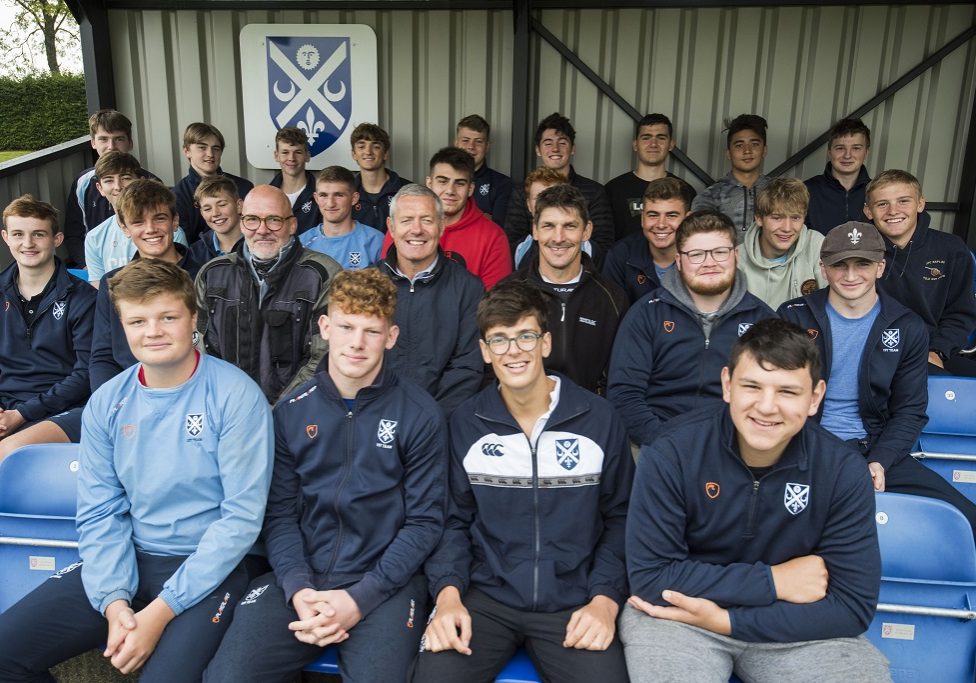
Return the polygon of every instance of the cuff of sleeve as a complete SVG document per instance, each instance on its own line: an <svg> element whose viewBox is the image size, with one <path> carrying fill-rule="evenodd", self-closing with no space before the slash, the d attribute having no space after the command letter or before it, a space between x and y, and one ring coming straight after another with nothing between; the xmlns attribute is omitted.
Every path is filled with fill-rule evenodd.
<svg viewBox="0 0 976 683"><path fill-rule="evenodd" d="M448 576L441 579L435 583L431 583L429 588L431 596L435 602L441 590L447 587L452 586L458 589L459 593L463 596L465 594L467 586L466 582L461 580L461 578L456 576Z"/></svg>
<svg viewBox="0 0 976 683"><path fill-rule="evenodd" d="M45 411L42 410L42 406L38 400L32 400L15 407L15 408L26 422L36 421L44 417Z"/></svg>
<svg viewBox="0 0 976 683"><path fill-rule="evenodd" d="M121 589L119 589L110 593L103 598L98 607L98 610L100 614L104 615L107 608L111 603L117 600L124 600L131 605L132 596L129 592Z"/></svg>
<svg viewBox="0 0 976 683"><path fill-rule="evenodd" d="M589 595L589 599L591 600L597 596L603 596L612 600L622 606L628 597L612 585L595 585L590 588Z"/></svg>
<svg viewBox="0 0 976 683"><path fill-rule="evenodd" d="M768 597L768 602L765 604L771 604L777 600L777 592L775 583L772 572L772 565L765 565L765 571L767 579ZM732 625L733 632L734 630L734 620L732 620L732 611L729 609L730 617L730 621Z"/></svg>
<svg viewBox="0 0 976 683"><path fill-rule="evenodd" d="M290 605L293 597L298 591L307 588L315 588L309 577L303 572L292 572L281 579L280 584L283 591L286 603Z"/></svg>
<svg viewBox="0 0 976 683"><path fill-rule="evenodd" d="M358 582L345 589L356 603L363 618L377 608L384 601L387 596L376 578L367 574Z"/></svg>
<svg viewBox="0 0 976 683"><path fill-rule="evenodd" d="M876 448L870 450L866 457L868 462L876 462L882 466L885 471L889 470L892 466L908 454L902 453L886 448Z"/></svg>
<svg viewBox="0 0 976 683"><path fill-rule="evenodd" d="M178 599L175 593L170 588L165 588L159 593L158 597L164 601L170 608L176 616L180 615L186 608Z"/></svg>

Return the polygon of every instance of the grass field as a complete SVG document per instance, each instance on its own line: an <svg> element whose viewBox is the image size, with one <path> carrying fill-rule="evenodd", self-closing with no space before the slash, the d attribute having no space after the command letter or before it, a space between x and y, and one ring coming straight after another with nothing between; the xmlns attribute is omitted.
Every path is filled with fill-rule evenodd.
<svg viewBox="0 0 976 683"><path fill-rule="evenodd" d="M4 150L0 152L0 163L6 162L29 153L31 151L15 150Z"/></svg>

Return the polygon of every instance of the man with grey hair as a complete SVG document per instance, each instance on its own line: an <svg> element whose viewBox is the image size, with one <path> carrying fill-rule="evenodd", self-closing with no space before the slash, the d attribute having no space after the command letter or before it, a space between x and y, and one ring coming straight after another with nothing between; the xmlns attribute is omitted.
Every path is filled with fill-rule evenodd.
<svg viewBox="0 0 976 683"><path fill-rule="evenodd" d="M457 405L477 391L481 384L483 367L478 341L476 310L483 291L482 283L464 267L448 258L438 245L444 229L444 211L440 199L429 189L416 184L409 184L400 189L391 201L387 227L393 242L379 268L392 279L398 290L395 322L400 328L398 343L386 354L389 367L425 388L449 415Z"/></svg>
<svg viewBox="0 0 976 683"><path fill-rule="evenodd" d="M208 353L229 361L249 374L262 388L272 404L282 395L310 378L327 351L327 343L318 333L318 319L326 310L327 289L333 277L342 267L329 256L303 247L295 236L297 223L287 196L277 187L263 185L254 188L244 200L240 225L244 237L230 253L212 260L201 269L196 279L196 287L199 313L197 326Z"/></svg>

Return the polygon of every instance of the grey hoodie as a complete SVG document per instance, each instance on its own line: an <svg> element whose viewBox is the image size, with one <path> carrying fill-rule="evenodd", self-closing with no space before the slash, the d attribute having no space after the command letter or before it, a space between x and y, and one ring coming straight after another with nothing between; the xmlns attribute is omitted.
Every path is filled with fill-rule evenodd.
<svg viewBox="0 0 976 683"><path fill-rule="evenodd" d="M763 189L771 179L765 175L760 175L753 187L747 188L736 180L731 172L696 196L691 205L693 211L708 209L720 211L728 216L736 227L737 231L737 241L741 243L747 231L752 224L755 216L756 198L757 193Z"/></svg>
<svg viewBox="0 0 976 683"><path fill-rule="evenodd" d="M740 249L738 268L744 274L749 291L775 310L786 301L809 294L828 285L819 266L820 250L824 237L821 233L802 227L796 242L783 263L773 263L762 255L759 244L760 228L755 222L747 233Z"/></svg>
<svg viewBox="0 0 976 683"><path fill-rule="evenodd" d="M701 313L697 308L678 270L674 268L667 271L663 276L661 286L672 294L678 302L696 317L701 327L707 343L709 339L712 328L743 299L747 291L745 279L741 272L736 272L732 288L729 296L714 313Z"/></svg>

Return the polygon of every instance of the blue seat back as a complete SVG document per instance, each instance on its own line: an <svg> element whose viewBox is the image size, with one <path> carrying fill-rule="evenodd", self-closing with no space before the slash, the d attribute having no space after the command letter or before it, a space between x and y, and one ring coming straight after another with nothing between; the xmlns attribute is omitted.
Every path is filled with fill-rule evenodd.
<svg viewBox="0 0 976 683"><path fill-rule="evenodd" d="M78 461L78 447L74 444L46 444L21 447L0 464L0 612L4 611L51 575L79 561L75 520Z"/></svg>
<svg viewBox="0 0 976 683"><path fill-rule="evenodd" d="M537 674L531 660L524 650L519 650L508 663L496 679L494 683L538 683L542 680ZM304 671L337 675L340 673L335 647L327 647L320 658L311 664L305 667Z"/></svg>
<svg viewBox="0 0 976 683"><path fill-rule="evenodd" d="M87 282L89 281L87 269L73 268L69 268L68 271L70 274L78 278Z"/></svg>
<svg viewBox="0 0 976 683"><path fill-rule="evenodd" d="M928 377L928 403L927 414L929 419L922 431L926 434L967 435L976 437L976 378L945 376Z"/></svg>
<svg viewBox="0 0 976 683"><path fill-rule="evenodd" d="M891 493L878 493L876 497L876 518L882 562L882 575L887 578L941 581L976 582L976 548L971 527L963 514L945 502L925 497Z"/></svg>
<svg viewBox="0 0 976 683"><path fill-rule="evenodd" d="M78 444L35 444L19 448L0 464L0 513L23 515L57 516L74 518L76 511L77 474L79 467Z"/></svg>

